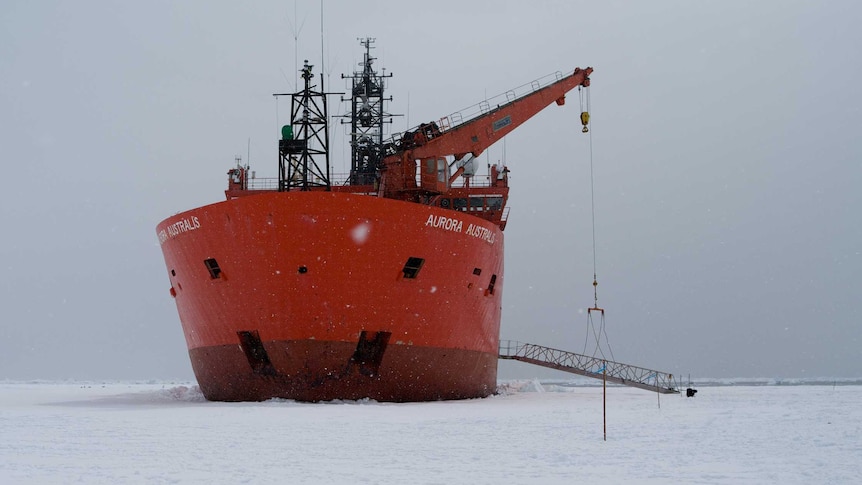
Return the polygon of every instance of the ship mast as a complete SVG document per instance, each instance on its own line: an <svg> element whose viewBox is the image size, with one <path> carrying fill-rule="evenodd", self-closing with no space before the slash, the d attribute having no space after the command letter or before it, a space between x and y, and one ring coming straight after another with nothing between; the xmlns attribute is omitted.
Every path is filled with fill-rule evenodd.
<svg viewBox="0 0 862 485"><path fill-rule="evenodd" d="M282 138L279 142L279 172L278 191L302 190L306 191L321 187L331 191L329 156L329 139L326 94L333 94L314 90L311 81L314 76L311 66L306 59L301 74L304 81L304 89L292 94L291 113L291 124L282 127Z"/></svg>
<svg viewBox="0 0 862 485"><path fill-rule="evenodd" d="M371 56L370 52L375 38L358 39L365 50L361 71L356 71L350 76L342 75L342 79L351 79L351 112L343 117L350 118L351 131L350 135L351 155L350 185L365 185L374 184L378 171L382 166L383 152L383 124L392 122L392 116L384 111L384 101L392 101L392 97L384 98L385 78L392 77L392 74L378 74L371 65L376 58ZM349 101L343 97L341 101Z"/></svg>

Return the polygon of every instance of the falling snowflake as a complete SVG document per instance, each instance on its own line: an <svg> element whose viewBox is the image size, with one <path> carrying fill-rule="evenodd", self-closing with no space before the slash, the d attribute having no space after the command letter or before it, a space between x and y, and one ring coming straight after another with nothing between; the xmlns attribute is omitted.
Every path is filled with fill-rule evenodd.
<svg viewBox="0 0 862 485"><path fill-rule="evenodd" d="M365 243L367 239L370 232L370 226L366 221L365 223L361 223L354 227L351 231L351 236L353 240L357 245L361 245Z"/></svg>

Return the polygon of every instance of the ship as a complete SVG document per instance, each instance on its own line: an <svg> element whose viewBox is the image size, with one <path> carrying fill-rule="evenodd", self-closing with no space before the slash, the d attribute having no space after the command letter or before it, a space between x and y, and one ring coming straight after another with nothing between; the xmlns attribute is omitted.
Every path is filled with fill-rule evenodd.
<svg viewBox="0 0 862 485"><path fill-rule="evenodd" d="M550 104L563 105L567 91L589 87L590 67L553 75L456 113L395 134L384 134L393 117L385 110L388 73L376 70L371 50L375 39L365 38L362 64L347 78L350 112L339 121L349 128L350 172L338 180L330 165L328 98L337 93L324 92L322 73L316 81L312 65L305 61L296 93L276 94L290 97L291 113L278 141L278 178L261 178L238 158L229 172L225 200L176 214L155 227L194 373L204 397L214 401L258 401L279 398L310 402L369 399L391 403L487 397L495 392L504 280L504 232L508 219L508 167L489 162L487 175L477 175L478 155ZM586 129L588 113L580 115Z"/></svg>

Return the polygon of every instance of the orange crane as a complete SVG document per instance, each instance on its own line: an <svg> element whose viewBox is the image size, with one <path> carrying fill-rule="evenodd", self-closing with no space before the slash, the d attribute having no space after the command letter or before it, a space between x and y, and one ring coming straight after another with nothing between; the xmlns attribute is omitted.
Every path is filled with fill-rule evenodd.
<svg viewBox="0 0 862 485"><path fill-rule="evenodd" d="M452 187L452 183L465 171L466 161L479 156L486 149L552 103L564 105L566 93L578 86L588 87L593 69L589 67L584 69L577 68L571 73L546 86L533 91L450 128L441 120L442 127L434 122L423 124L416 129L407 132L398 140L387 146L387 155L383 158L378 196L392 198L469 211L504 226L503 211L508 193L506 167L492 167L489 187L470 187L469 177L464 187ZM458 200L468 198L474 195L485 195L481 210L468 200L466 207L459 207ZM586 129L589 113L582 113L581 119ZM502 201L491 199L491 207L487 204L490 196L502 197ZM450 165L446 156L452 156L456 160ZM421 173L418 185L416 174L417 168ZM459 166L452 174L450 166Z"/></svg>

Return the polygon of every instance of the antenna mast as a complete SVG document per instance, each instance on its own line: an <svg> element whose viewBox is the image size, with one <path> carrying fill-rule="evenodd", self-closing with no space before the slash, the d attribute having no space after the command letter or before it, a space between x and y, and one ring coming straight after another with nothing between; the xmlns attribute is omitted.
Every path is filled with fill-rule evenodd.
<svg viewBox="0 0 862 485"><path fill-rule="evenodd" d="M383 124L392 122L392 115L384 111L384 101L392 101L392 97L384 98L385 78L393 77L391 73L378 74L371 65L376 58L371 56L370 52L375 39L367 37L363 39L358 39L365 50L361 71L356 71L350 76L341 75L343 79L351 79L351 97L342 101L351 101L351 112L344 117L350 117L351 133L351 167L349 183L353 185L366 185L374 183L384 155L383 140Z"/></svg>
<svg viewBox="0 0 862 485"><path fill-rule="evenodd" d="M307 191L316 187L331 191L328 144L329 140L326 95L340 93L325 93L321 91L315 91L311 81L314 76L311 66L306 59L301 74L304 84L304 89L292 94L291 115L291 124L282 127L282 138L279 142L279 178L278 191L302 190ZM285 94L273 94L277 97Z"/></svg>

